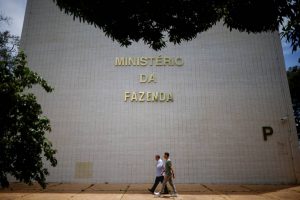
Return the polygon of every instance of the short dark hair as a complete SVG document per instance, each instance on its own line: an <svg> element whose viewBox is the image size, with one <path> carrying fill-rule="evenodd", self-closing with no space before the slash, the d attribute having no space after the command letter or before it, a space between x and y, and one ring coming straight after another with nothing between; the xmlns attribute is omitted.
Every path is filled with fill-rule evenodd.
<svg viewBox="0 0 300 200"><path fill-rule="evenodd" d="M155 157L160 158L160 155L156 154L158 155L155 155Z"/></svg>
<svg viewBox="0 0 300 200"><path fill-rule="evenodd" d="M169 153L167 152L163 153L168 157L169 157Z"/></svg>

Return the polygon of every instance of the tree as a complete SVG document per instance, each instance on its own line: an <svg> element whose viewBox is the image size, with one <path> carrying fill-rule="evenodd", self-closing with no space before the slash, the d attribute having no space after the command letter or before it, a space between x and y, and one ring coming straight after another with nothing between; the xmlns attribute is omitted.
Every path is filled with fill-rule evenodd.
<svg viewBox="0 0 300 200"><path fill-rule="evenodd" d="M107 1L99 0L76 0L53 0L61 10L75 18L93 25L103 30L106 35L114 40L118 41L123 46L127 46L134 42L141 40L154 49L158 50L166 46L167 41L177 44L182 42L191 40L201 33L207 30L221 20L227 28L256 33L266 31L277 31L280 24L282 27L282 36L286 38L292 45L294 52L300 47L300 0L249 0L245 1L237 0L153 0L111 0Z"/></svg>
<svg viewBox="0 0 300 200"><path fill-rule="evenodd" d="M300 138L300 66L293 66L295 67L290 67L287 72L287 75L289 83L290 90L293 106L294 113L295 117L296 126L299 140ZM299 62L300 64L300 60L299 58Z"/></svg>
<svg viewBox="0 0 300 200"><path fill-rule="evenodd" d="M36 85L40 85L46 92L50 92L54 89L48 85L46 81L37 74L28 68L25 54L22 51L18 52L18 37L11 35L8 31L0 32L0 182L2 187L9 187L9 182L7 176L11 175L20 181L29 184L36 180L44 189L46 186L46 177L49 171L44 167L43 158L49 161L53 167L58 163L54 156L56 150L52 149L52 144L46 137L46 133L51 130L49 119L42 115L42 109L35 96L29 89ZM0 23L7 22L8 18L0 16Z"/></svg>

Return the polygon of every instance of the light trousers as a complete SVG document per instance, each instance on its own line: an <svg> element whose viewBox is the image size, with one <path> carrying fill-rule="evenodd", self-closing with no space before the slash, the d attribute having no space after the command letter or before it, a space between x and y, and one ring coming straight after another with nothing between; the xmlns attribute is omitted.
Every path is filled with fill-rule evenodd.
<svg viewBox="0 0 300 200"><path fill-rule="evenodd" d="M165 176L163 182L162 187L160 193L163 193L166 186L168 182L169 182L169 183L172 188L174 193L177 193L175 185L174 186L172 175L170 176Z"/></svg>

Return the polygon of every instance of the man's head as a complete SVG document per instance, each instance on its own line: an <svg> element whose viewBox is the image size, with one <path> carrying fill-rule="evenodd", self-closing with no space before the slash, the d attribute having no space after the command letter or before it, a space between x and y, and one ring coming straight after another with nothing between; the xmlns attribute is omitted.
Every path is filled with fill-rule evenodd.
<svg viewBox="0 0 300 200"><path fill-rule="evenodd" d="M157 162L160 158L160 155L155 155L155 159Z"/></svg>
<svg viewBox="0 0 300 200"><path fill-rule="evenodd" d="M166 152L164 154L164 159L168 160L167 159L169 158L169 154L170 153Z"/></svg>

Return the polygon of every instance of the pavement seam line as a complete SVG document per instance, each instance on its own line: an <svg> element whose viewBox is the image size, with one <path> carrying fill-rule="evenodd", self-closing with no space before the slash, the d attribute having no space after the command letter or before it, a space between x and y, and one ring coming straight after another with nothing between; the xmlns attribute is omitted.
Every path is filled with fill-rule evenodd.
<svg viewBox="0 0 300 200"><path fill-rule="evenodd" d="M244 185L240 185L240 187L245 188L250 190L250 192L254 193L252 194L259 196L257 195L259 192ZM268 194L263 194L264 198L271 199L275 200L280 200L280 198L278 199L278 198Z"/></svg>
<svg viewBox="0 0 300 200"><path fill-rule="evenodd" d="M256 192L256 191L244 185L238 185L242 188L250 190L248 191L251 192Z"/></svg>
<svg viewBox="0 0 300 200"><path fill-rule="evenodd" d="M87 187L81 190L79 193L83 192L90 188L94 186L96 184L92 184Z"/></svg>
<svg viewBox="0 0 300 200"><path fill-rule="evenodd" d="M96 184L90 184L89 186L85 188L80 190L80 191L69 197L69 199L75 198L73 197L81 193L90 188L94 186Z"/></svg>
<svg viewBox="0 0 300 200"><path fill-rule="evenodd" d="M45 188L46 189L42 189L40 190L41 192L42 193L46 193L47 192L49 188L55 187L63 184L64 183L58 183L56 184L50 185Z"/></svg>
<svg viewBox="0 0 300 200"><path fill-rule="evenodd" d="M130 186L130 184L128 185L127 186L124 191L120 199L121 200L122 200L124 196L127 192Z"/></svg>
<svg viewBox="0 0 300 200"><path fill-rule="evenodd" d="M207 186L203 184L201 184L203 187L212 192L215 193L219 194L221 198L228 200L229 198L226 196L227 195L221 192L212 190L212 189Z"/></svg>

